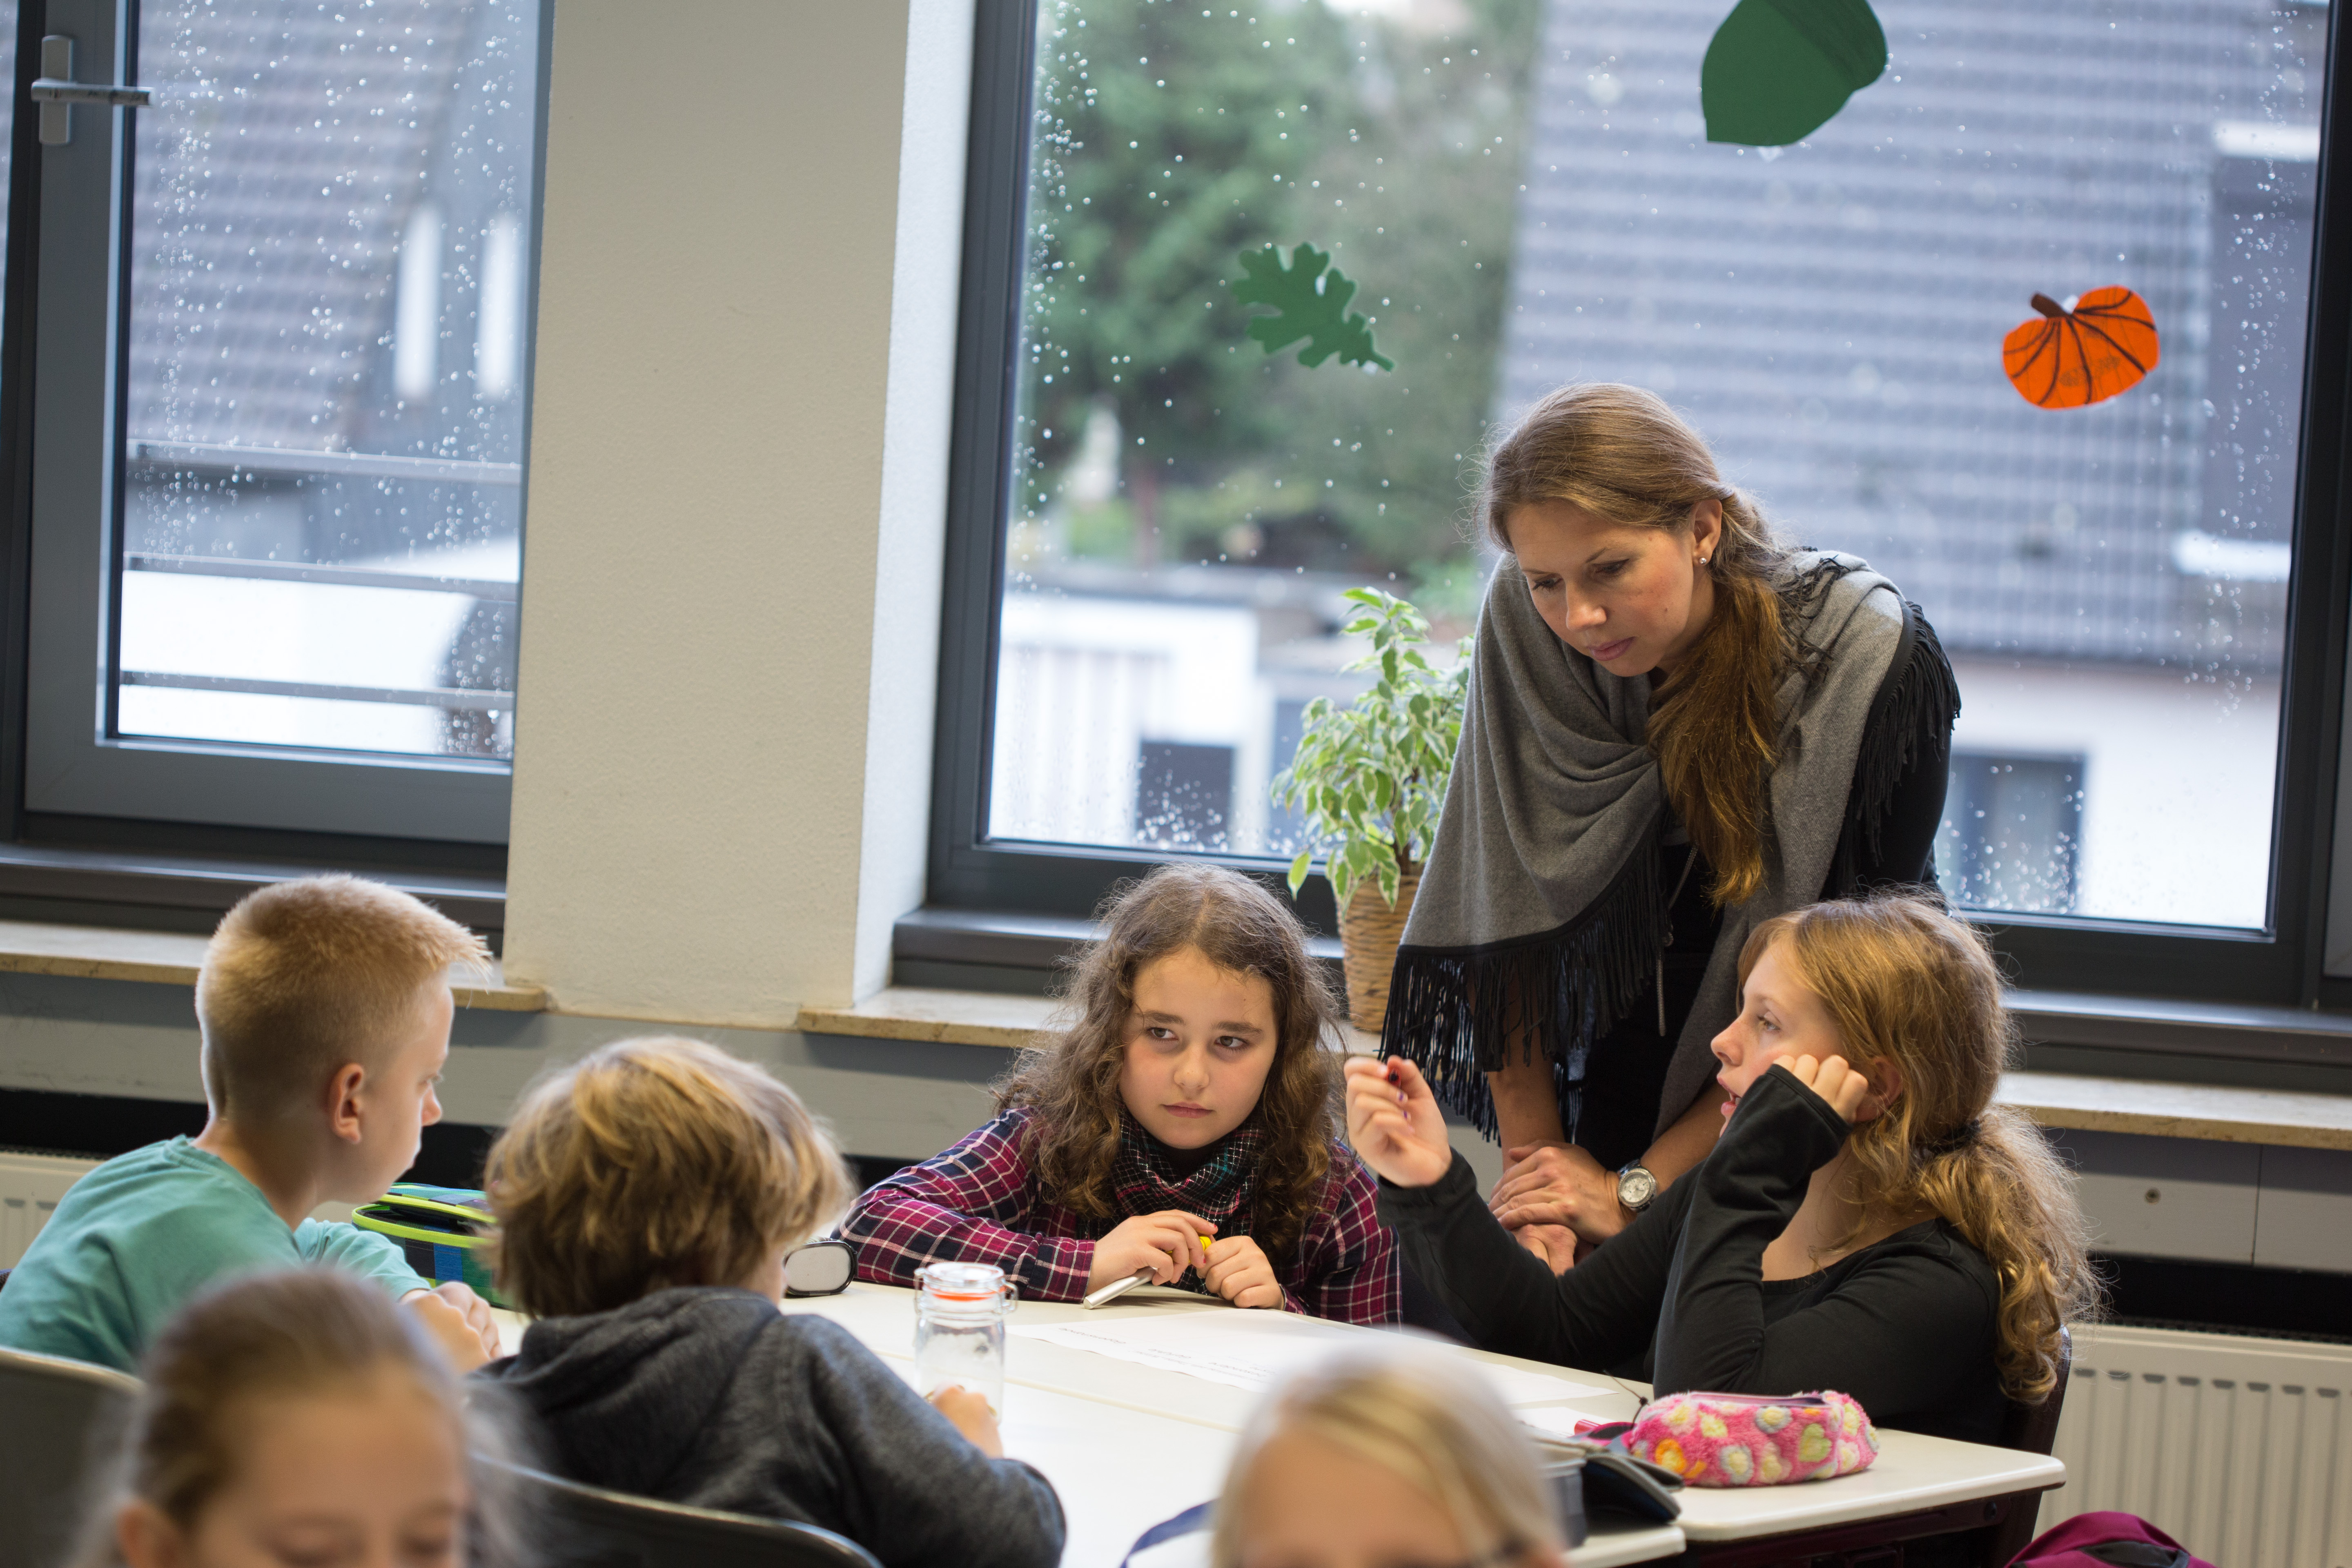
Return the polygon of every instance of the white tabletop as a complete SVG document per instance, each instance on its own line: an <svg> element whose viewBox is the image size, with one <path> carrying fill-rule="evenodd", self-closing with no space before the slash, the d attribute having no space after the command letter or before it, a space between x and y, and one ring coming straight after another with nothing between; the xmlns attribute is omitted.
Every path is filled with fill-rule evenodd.
<svg viewBox="0 0 2352 1568"><path fill-rule="evenodd" d="M1065 1568L1113 1568L1144 1529L1217 1493L1237 1435L1261 1395L1248 1390L1013 1334L1007 1338L1007 1389L1003 1430L1007 1454L1033 1464L1055 1484L1069 1519ZM1573 1554L1577 1568L1608 1568L1677 1555L1686 1543L1722 1542L1853 1521L2061 1483L2064 1466L2050 1458L1882 1429L1880 1456L1870 1470L1826 1482L1736 1489L1685 1489L1680 1526L1614 1527L1598 1531ZM914 1325L911 1290L858 1283L839 1296L786 1301L786 1312L813 1312L836 1321L912 1381ZM1075 1304L1021 1303L1011 1324L1131 1321L1156 1314L1234 1310L1188 1292L1146 1288L1091 1313ZM1649 1391L1640 1384L1449 1346L1449 1353L1608 1389L1553 1403L1550 1406L1608 1420L1628 1418ZM1339 1339L1379 1331L1267 1313L1297 1332ZM509 1352L520 1342L520 1321L499 1313Z"/></svg>

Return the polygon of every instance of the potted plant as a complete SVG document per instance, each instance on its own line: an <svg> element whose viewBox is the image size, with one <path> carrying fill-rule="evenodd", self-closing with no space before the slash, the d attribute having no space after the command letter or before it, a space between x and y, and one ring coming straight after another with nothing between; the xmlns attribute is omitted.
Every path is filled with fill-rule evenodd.
<svg viewBox="0 0 2352 1568"><path fill-rule="evenodd" d="M1337 900L1351 1023L1374 1034L1382 1027L1394 958L1444 795L1465 712L1471 639L1462 639L1461 657L1451 669L1437 669L1424 656L1429 622L1411 603L1370 586L1345 595L1360 610L1342 630L1349 636L1370 635L1371 650L1345 668L1376 671L1373 685L1344 707L1318 696L1304 709L1302 733L1290 764L1271 781L1271 795L1284 807L1303 807L1311 840L1288 869L1294 895L1308 875L1318 847Z"/></svg>

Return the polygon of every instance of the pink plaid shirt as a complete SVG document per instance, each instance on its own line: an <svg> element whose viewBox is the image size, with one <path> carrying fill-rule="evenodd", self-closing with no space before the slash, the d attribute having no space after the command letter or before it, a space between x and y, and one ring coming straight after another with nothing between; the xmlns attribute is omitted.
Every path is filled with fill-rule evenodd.
<svg viewBox="0 0 2352 1568"><path fill-rule="evenodd" d="M857 1278L879 1283L913 1287L919 1268L937 1260L984 1262L1001 1267L1028 1300L1074 1301L1085 1295L1097 1233L1108 1228L1045 1196L1021 1147L1025 1110L1003 1112L934 1158L902 1170L862 1194L840 1229L857 1247ZM1349 1149L1335 1143L1320 1209L1309 1218L1293 1258L1276 1267L1286 1310L1351 1322L1382 1325L1399 1321L1400 1264L1394 1235L1376 1218L1376 1181Z"/></svg>

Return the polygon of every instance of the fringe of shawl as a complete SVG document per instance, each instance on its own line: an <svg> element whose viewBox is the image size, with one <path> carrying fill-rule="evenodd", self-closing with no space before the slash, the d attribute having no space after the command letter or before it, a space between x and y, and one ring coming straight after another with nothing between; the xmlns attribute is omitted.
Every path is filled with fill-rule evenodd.
<svg viewBox="0 0 2352 1568"><path fill-rule="evenodd" d="M1905 637L1895 668L1875 699L1865 726L1849 805L1849 816L1824 896L1849 896L1855 892L1854 849L1865 847L1873 862L1880 856L1883 824L1899 782L1919 761L1947 747L1962 703L1955 676L1934 629L1918 606L1906 601Z"/></svg>
<svg viewBox="0 0 2352 1568"><path fill-rule="evenodd" d="M1630 1012L1649 983L1669 931L1670 915L1655 844L1631 856L1602 895L1569 923L1548 932L1471 950L1401 947L1392 975L1381 1043L1382 1056L1402 1056L1421 1068L1441 1106L1468 1120L1489 1141L1498 1134L1487 1073L1505 1066L1506 1042L1517 1039L1529 1058L1539 1051L1549 1062L1566 1127L1573 1133L1588 1056L1594 1041Z"/></svg>

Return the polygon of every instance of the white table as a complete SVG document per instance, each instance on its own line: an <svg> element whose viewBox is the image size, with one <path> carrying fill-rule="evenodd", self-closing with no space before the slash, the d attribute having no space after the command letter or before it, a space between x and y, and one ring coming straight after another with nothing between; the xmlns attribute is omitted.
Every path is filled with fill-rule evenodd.
<svg viewBox="0 0 2352 1568"><path fill-rule="evenodd" d="M1007 1340L1007 1389L1003 1430L1007 1454L1032 1463L1055 1485L1069 1520L1065 1568L1114 1568L1135 1538L1151 1525L1217 1493L1239 1431L1261 1396L1246 1390L1013 1334ZM1987 1499L2063 1481L2063 1465L2054 1458L1884 1430L1879 1458L1869 1470L1829 1482L1741 1489L1685 1489L1680 1526L1614 1526L1598 1531L1572 1555L1577 1568L1613 1568L1793 1531L1818 1530ZM836 1321L912 1381L913 1291L859 1283L839 1296L786 1301L786 1312L813 1312ZM1021 1303L1012 1324L1133 1319L1150 1314L1233 1310L1219 1302L1181 1291L1145 1289L1094 1313L1072 1304ZM1607 1387L1611 1392L1555 1402L1551 1406L1605 1420L1628 1418L1649 1391L1639 1384L1467 1350L1448 1353ZM1339 1339L1379 1331L1286 1317L1296 1331ZM509 1352L520 1343L520 1321L499 1313Z"/></svg>

